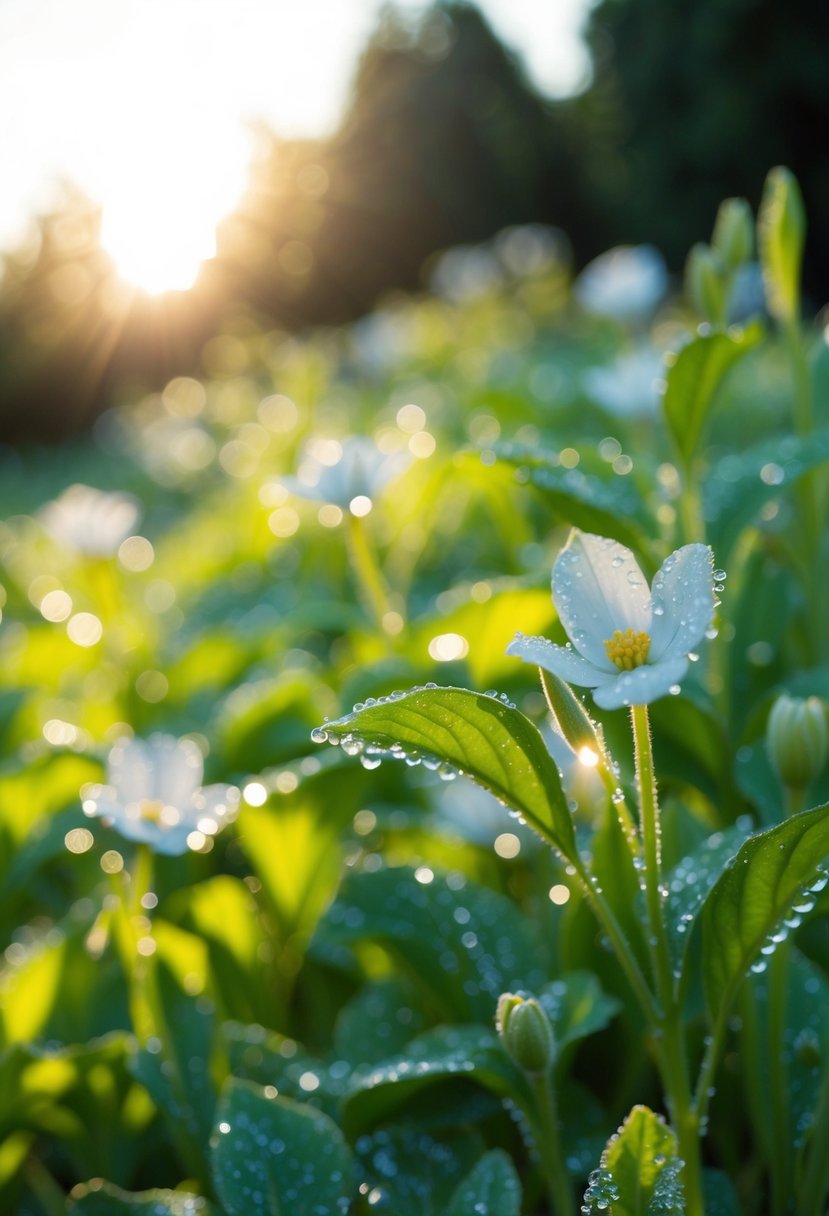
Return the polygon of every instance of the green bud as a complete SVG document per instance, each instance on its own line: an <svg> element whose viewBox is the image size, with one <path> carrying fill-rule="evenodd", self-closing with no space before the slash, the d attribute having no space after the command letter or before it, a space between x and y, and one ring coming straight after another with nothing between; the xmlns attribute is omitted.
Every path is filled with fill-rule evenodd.
<svg viewBox="0 0 829 1216"><path fill-rule="evenodd" d="M607 762L606 749L599 730L578 698L564 681L543 669L539 669L543 691L557 731L588 767L593 767L601 761Z"/></svg>
<svg viewBox="0 0 829 1216"><path fill-rule="evenodd" d="M726 267L732 271L751 259L754 246L754 223L751 209L745 199L734 198L725 200L720 206L715 223L712 240L712 246Z"/></svg>
<svg viewBox="0 0 829 1216"><path fill-rule="evenodd" d="M718 254L703 243L699 243L691 248L686 264L686 288L691 301L696 310L707 320L715 324L724 324L726 317L727 291L726 276L722 262Z"/></svg>
<svg viewBox="0 0 829 1216"><path fill-rule="evenodd" d="M766 737L769 758L783 786L788 789L803 791L807 789L823 768L829 749L829 735L823 703L816 696L807 699L793 698L783 694L775 702L768 719Z"/></svg>
<svg viewBox="0 0 829 1216"><path fill-rule="evenodd" d="M782 166L771 170L766 179L757 222L759 252L769 312L777 321L792 322L798 319L800 303L799 285L806 226L805 212L798 184L791 172Z"/></svg>
<svg viewBox="0 0 829 1216"><path fill-rule="evenodd" d="M526 1073L535 1074L545 1072L551 1065L555 1056L555 1042L551 1023L543 1008L535 998L526 998L510 993L503 993L499 999L496 1014L496 1028L506 1051L515 1064Z"/></svg>

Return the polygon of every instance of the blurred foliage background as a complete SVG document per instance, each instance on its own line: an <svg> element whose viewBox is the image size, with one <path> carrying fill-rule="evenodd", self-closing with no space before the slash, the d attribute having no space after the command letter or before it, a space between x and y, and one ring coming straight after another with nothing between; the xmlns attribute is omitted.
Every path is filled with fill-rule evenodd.
<svg viewBox="0 0 829 1216"><path fill-rule="evenodd" d="M204 347L240 315L288 332L361 317L387 293L421 287L432 256L452 246L480 241L509 225L540 221L566 232L576 269L612 244L652 241L678 273L687 248L710 226L721 197L742 194L756 205L765 171L778 160L789 165L800 181L809 213L821 216L829 203L829 172L815 133L825 130L829 104L825 68L829 10L811 0L797 0L782 10L771 0L721 0L665 5L655 0L602 0L590 14L588 38L594 61L593 81L580 96L553 102L541 96L474 6L449 0L416 17L387 7L357 69L351 98L338 130L326 140L286 140L262 127L245 197L220 230L216 253L190 291L149 297L124 284L100 245L100 210L70 186L59 209L40 218L34 239L5 256L0 289L0 438L55 439L84 427L106 407L185 373L212 372ZM806 256L806 290L820 303L829 277L829 237L815 224Z"/></svg>

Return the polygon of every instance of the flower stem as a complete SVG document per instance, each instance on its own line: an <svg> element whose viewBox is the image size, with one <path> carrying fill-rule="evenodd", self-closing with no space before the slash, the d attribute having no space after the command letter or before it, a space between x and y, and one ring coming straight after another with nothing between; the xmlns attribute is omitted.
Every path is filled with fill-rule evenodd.
<svg viewBox="0 0 829 1216"><path fill-rule="evenodd" d="M575 1216L576 1212L573 1190L560 1140L560 1125L551 1072L547 1070L532 1077L531 1082L535 1103L536 1146L541 1160L541 1165L545 1178L553 1216Z"/></svg>
<svg viewBox="0 0 829 1216"><path fill-rule="evenodd" d="M660 1067L672 1124L678 1139L679 1154L684 1163L682 1178L684 1184L687 1216L705 1216L700 1149L700 1122L691 1096L684 1030L678 1006L673 1004L663 1024L660 1057Z"/></svg>
<svg viewBox="0 0 829 1216"><path fill-rule="evenodd" d="M829 1155L826 1151L826 1146L829 1141L829 1066L825 1066L813 1123L810 1132L809 1146L801 1184L797 1198L797 1210L804 1216L823 1216L827 1194L829 1190Z"/></svg>
<svg viewBox="0 0 829 1216"><path fill-rule="evenodd" d="M636 705L631 708L640 809L640 826L642 835L644 859L643 880L648 923L648 941L655 985L664 1014L668 1011L673 999L673 980L662 907L661 826L652 751L648 710L646 705Z"/></svg>
<svg viewBox="0 0 829 1216"><path fill-rule="evenodd" d="M769 963L768 1049L769 1055L771 1112L771 1148L770 1163L773 1216L784 1216L789 1209L792 1187L791 1179L789 1077L786 1061L785 1041L789 971L789 959L788 942L779 943Z"/></svg>
<svg viewBox="0 0 829 1216"><path fill-rule="evenodd" d="M148 975L148 961L139 948L140 937L136 922L144 913L142 899L151 889L153 869L153 854L147 845L139 844L136 849L135 858L131 873L121 872L117 888L119 904L116 914L115 932L127 983L130 1013L134 1034L142 1045L156 1033L156 1018L153 1008L154 1002Z"/></svg>
<svg viewBox="0 0 829 1216"><path fill-rule="evenodd" d="M349 512L345 516L347 530L348 550L354 576L361 596L367 609L371 614L380 628L385 630L384 621L391 608L387 589L379 567L376 554L370 541L362 518L353 515Z"/></svg>
<svg viewBox="0 0 829 1216"><path fill-rule="evenodd" d="M680 1011L676 998L662 902L661 826L647 705L636 705L631 708L644 861L643 881L648 924L648 939L654 982L660 1005L657 1021L660 1070L671 1120L678 1139L680 1155L684 1161L683 1178L688 1216L704 1216L699 1137L699 1120L691 1096L685 1038Z"/></svg>

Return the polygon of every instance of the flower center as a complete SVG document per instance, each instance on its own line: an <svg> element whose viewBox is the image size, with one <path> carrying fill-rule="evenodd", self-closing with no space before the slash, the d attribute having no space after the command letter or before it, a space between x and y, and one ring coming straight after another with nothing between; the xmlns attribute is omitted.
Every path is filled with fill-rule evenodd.
<svg viewBox="0 0 829 1216"><path fill-rule="evenodd" d="M617 630L613 633L612 637L604 642L605 649L608 657L621 671L630 671L645 664L648 658L651 642L649 634L644 631L634 632L633 628L627 628L624 632Z"/></svg>
<svg viewBox="0 0 829 1216"><path fill-rule="evenodd" d="M139 817L142 819L152 823L161 823L164 808L164 804L159 800L144 799L139 802L138 807Z"/></svg>

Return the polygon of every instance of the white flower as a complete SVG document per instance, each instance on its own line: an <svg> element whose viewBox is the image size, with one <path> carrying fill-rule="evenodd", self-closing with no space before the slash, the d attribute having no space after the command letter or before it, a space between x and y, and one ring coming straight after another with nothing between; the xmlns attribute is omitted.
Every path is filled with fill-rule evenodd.
<svg viewBox="0 0 829 1216"><path fill-rule="evenodd" d="M120 492L104 492L80 483L71 486L59 497L46 505L40 513L41 523L57 543L76 552L92 556L112 556L121 544L133 531L141 515L139 503L131 495Z"/></svg>
<svg viewBox="0 0 829 1216"><path fill-rule="evenodd" d="M564 648L543 638L517 635L506 652L547 670L570 683L591 688L596 704L606 709L648 703L668 693L686 673L692 652L711 626L715 606L712 551L705 544L688 544L670 555L655 576L651 590L631 551L614 540L574 530L553 567L552 590L555 608L572 644Z"/></svg>
<svg viewBox="0 0 829 1216"><path fill-rule="evenodd" d="M372 500L383 487L407 467L412 460L408 452L383 453L369 438L352 436L341 444L333 439L318 442L304 458L295 478L283 478L283 484L295 495L347 509L354 500L362 498Z"/></svg>
<svg viewBox="0 0 829 1216"><path fill-rule="evenodd" d="M82 792L84 813L91 817L101 817L128 839L148 844L157 852L170 855L183 853L195 843L189 838L212 836L236 816L240 799L239 791L235 787L219 784L202 787L203 761L200 751L193 741L155 733L147 739L125 739L116 744L109 754L107 768L108 785L87 786Z"/></svg>
<svg viewBox="0 0 829 1216"><path fill-rule="evenodd" d="M574 289L578 301L587 312L621 321L637 321L646 319L663 297L667 288L668 278L664 260L658 250L650 245L619 246L604 253L589 263L579 276Z"/></svg>
<svg viewBox="0 0 829 1216"><path fill-rule="evenodd" d="M609 367L591 367L582 375L582 383L588 394L601 406L609 412L619 417L649 416L655 414L659 400L659 383L665 371L662 355L652 347L642 346L620 355Z"/></svg>

